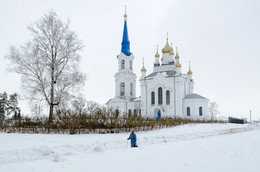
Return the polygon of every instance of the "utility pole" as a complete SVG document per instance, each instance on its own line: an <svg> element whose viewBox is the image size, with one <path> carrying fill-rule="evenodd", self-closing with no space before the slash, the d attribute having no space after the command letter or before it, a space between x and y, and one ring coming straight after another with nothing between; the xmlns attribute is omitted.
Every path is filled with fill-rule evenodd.
<svg viewBox="0 0 260 172"><path fill-rule="evenodd" d="M250 125L252 122L251 113L251 109L250 112Z"/></svg>

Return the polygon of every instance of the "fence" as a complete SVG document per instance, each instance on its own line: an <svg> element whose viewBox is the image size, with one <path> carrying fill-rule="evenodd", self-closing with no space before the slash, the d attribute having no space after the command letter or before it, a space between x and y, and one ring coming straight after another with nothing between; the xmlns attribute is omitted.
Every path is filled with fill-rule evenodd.
<svg viewBox="0 0 260 172"><path fill-rule="evenodd" d="M246 123L246 120L245 119L241 119L232 117L229 117L228 120L229 123L244 124Z"/></svg>

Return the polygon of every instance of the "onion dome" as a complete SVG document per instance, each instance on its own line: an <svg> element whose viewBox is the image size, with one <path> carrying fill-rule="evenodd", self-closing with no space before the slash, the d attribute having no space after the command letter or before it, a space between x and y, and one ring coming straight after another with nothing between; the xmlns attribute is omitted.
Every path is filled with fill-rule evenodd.
<svg viewBox="0 0 260 172"><path fill-rule="evenodd" d="M176 54L175 59L179 59L179 54L177 50L177 46L176 49Z"/></svg>
<svg viewBox="0 0 260 172"><path fill-rule="evenodd" d="M146 68L143 66L141 70L142 72L146 71Z"/></svg>
<svg viewBox="0 0 260 172"><path fill-rule="evenodd" d="M141 72L146 72L146 68L144 66L144 57L143 59L143 66L141 70Z"/></svg>
<svg viewBox="0 0 260 172"><path fill-rule="evenodd" d="M171 49L171 48L168 43L168 37L167 40L165 47L162 49L162 53L170 53Z"/></svg>
<svg viewBox="0 0 260 172"><path fill-rule="evenodd" d="M167 35L167 41L165 46L162 50L162 53L170 53L171 49L170 45L169 47L168 38L168 32Z"/></svg>
<svg viewBox="0 0 260 172"><path fill-rule="evenodd" d="M190 70L189 68L188 74L192 74L191 68Z"/></svg>
<svg viewBox="0 0 260 172"><path fill-rule="evenodd" d="M172 46L172 42L171 44L171 48L170 55L174 55L174 54Z"/></svg>
<svg viewBox="0 0 260 172"><path fill-rule="evenodd" d="M179 59L176 65L176 67L181 67L181 64L179 63Z"/></svg>
<svg viewBox="0 0 260 172"><path fill-rule="evenodd" d="M158 52L158 44L157 46L157 51L155 55L155 57L160 57L160 56Z"/></svg>
<svg viewBox="0 0 260 172"><path fill-rule="evenodd" d="M188 74L192 74L190 62L189 60L189 69Z"/></svg>

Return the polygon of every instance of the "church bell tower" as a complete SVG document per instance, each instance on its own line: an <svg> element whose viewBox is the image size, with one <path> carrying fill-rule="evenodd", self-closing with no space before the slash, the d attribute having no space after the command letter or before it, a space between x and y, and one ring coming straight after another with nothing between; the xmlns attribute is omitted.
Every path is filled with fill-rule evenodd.
<svg viewBox="0 0 260 172"><path fill-rule="evenodd" d="M117 97L121 97L122 99L129 100L132 98L136 97L136 76L134 72L133 74L133 64L134 56L130 51L130 43L128 35L127 22L127 15L125 11L124 17L124 21L123 36L121 46L121 53L117 56L118 64L118 71L115 75L115 96Z"/></svg>

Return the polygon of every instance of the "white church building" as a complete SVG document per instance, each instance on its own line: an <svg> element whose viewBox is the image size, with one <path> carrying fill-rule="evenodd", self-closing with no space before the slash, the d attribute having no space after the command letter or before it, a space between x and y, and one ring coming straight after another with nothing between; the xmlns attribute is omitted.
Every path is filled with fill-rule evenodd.
<svg viewBox="0 0 260 172"><path fill-rule="evenodd" d="M137 115L146 118L176 117L196 119L209 119L208 106L209 99L206 98L193 92L194 81L192 75L191 67L189 65L189 70L187 74L183 74L182 71L179 54L176 47L176 55L173 50L173 48L169 45L167 37L166 44L162 50L162 54L161 59L158 50L158 46L155 56L155 61L153 65L153 72L147 76L144 64L141 70L141 76L140 80L141 90L141 97L136 97L136 75L133 70L133 64L134 56L130 51L130 43L128 35L127 22L127 16L125 13L124 18L124 22L123 37L121 45L121 53L117 56L118 64L118 71L115 75L115 97L109 100L106 104L108 108L111 108L121 115Z"/></svg>

